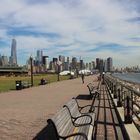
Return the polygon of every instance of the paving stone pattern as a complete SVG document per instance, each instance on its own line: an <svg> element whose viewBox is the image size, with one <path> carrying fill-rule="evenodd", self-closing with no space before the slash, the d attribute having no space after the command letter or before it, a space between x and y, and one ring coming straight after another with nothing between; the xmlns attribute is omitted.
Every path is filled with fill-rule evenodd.
<svg viewBox="0 0 140 140"><path fill-rule="evenodd" d="M105 85L101 85L99 90L100 94L100 95L99 99L96 98L94 103L96 115L97 122L96 120L96 126L94 132L94 139L97 140L125 140L127 139L124 134L124 130L122 130L122 127L121 122L119 122L115 109L115 107L111 98L109 94Z"/></svg>

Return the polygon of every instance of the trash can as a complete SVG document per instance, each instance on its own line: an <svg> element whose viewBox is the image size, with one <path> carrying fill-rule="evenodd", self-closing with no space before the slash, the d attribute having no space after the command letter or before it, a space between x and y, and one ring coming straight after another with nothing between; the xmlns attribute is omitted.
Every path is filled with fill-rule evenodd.
<svg viewBox="0 0 140 140"><path fill-rule="evenodd" d="M16 82L16 90L21 90L22 88L22 82L23 81L19 80L17 81Z"/></svg>
<svg viewBox="0 0 140 140"><path fill-rule="evenodd" d="M47 82L46 80L42 78L40 81L40 85L44 85L48 83Z"/></svg>

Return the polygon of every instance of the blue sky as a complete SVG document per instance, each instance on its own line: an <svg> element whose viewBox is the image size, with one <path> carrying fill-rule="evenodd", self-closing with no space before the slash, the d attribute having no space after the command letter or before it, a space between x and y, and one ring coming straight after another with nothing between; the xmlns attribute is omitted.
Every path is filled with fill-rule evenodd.
<svg viewBox="0 0 140 140"><path fill-rule="evenodd" d="M97 57L102 58L112 57L116 67L140 65L140 0L4 0L0 0L0 54L10 56L11 42L12 38L15 38L17 41L17 55L19 64L25 64L27 59L31 55L35 57L37 49L43 50L44 54L49 56L50 58L55 57L61 54L63 55L72 57L73 56L82 57L86 61L91 61L96 59Z"/></svg>

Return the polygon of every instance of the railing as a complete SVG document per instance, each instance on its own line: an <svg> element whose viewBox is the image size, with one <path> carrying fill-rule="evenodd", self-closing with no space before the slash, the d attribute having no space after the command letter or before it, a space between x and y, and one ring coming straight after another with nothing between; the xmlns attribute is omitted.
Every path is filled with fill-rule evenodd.
<svg viewBox="0 0 140 140"><path fill-rule="evenodd" d="M140 133L140 92L137 91L127 84L128 83L124 81L112 76L113 75L105 75L105 82L110 93L113 94L113 99L114 97L117 101L117 107L123 107L124 109L124 122L126 123L130 123L134 122L134 123L139 131Z"/></svg>

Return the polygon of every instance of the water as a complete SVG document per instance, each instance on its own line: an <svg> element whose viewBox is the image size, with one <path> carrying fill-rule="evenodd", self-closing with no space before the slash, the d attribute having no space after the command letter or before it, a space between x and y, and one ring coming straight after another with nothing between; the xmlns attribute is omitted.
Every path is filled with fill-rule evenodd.
<svg viewBox="0 0 140 140"><path fill-rule="evenodd" d="M116 77L117 77L123 80L124 80L135 83L140 84L140 73L116 73L114 74L112 75Z"/></svg>

